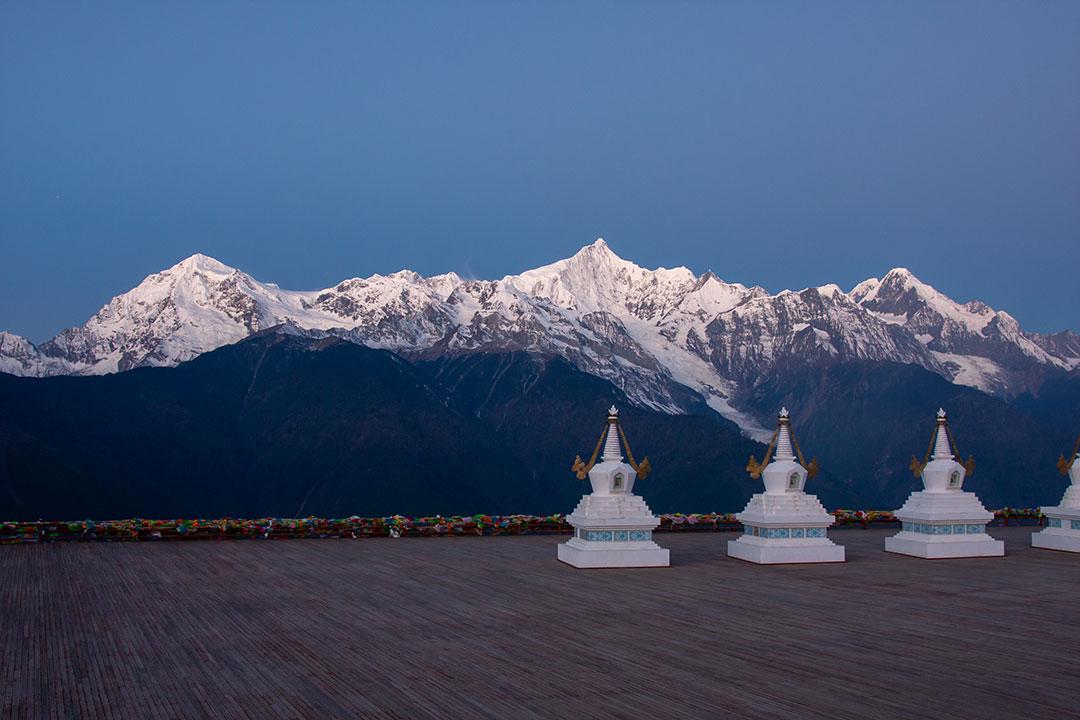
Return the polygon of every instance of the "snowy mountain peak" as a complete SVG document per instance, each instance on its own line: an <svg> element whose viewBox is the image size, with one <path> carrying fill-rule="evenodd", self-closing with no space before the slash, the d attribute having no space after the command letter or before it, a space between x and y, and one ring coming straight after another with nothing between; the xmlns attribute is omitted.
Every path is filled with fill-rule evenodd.
<svg viewBox="0 0 1080 720"><path fill-rule="evenodd" d="M15 334L4 331L0 331L0 349L8 348L18 346L24 346L30 344L23 337Z"/></svg>
<svg viewBox="0 0 1080 720"><path fill-rule="evenodd" d="M856 284L848 294L851 299L856 302L860 302L880 287L881 281L879 278L873 277Z"/></svg>
<svg viewBox="0 0 1080 720"><path fill-rule="evenodd" d="M888 272L880 282L872 279L859 284L850 296L866 308L890 322L904 324L914 322L920 325L950 323L967 332L979 334L994 317L995 311L983 303L979 302L960 304L919 279L907 268L894 268Z"/></svg>
<svg viewBox="0 0 1080 720"><path fill-rule="evenodd" d="M599 238L592 243L583 247L572 256L562 261L558 261L546 267L550 268L559 267L563 269L570 268L580 268L613 269L630 267L637 268L635 264L622 258L615 253L603 238Z"/></svg>
<svg viewBox="0 0 1080 720"><path fill-rule="evenodd" d="M918 278L907 268L894 268L879 281L871 279L858 284L848 296L883 322L902 327L922 343L952 381L1004 396L1018 393L1029 381L1024 377L1030 366L1054 366L1068 369L1078 365L1069 350L1047 337L1024 333L1015 319L977 300L959 303Z"/></svg>
<svg viewBox="0 0 1080 720"><path fill-rule="evenodd" d="M693 285L680 301L678 307L680 311L697 315L702 318L710 320L715 316L730 310L746 300L757 294L745 286L737 283L726 283L711 271L706 271Z"/></svg>
<svg viewBox="0 0 1080 720"><path fill-rule="evenodd" d="M27 340L21 336L0 330L0 371L13 372L10 370L5 370L3 362L4 358L13 359L26 359L32 357L35 351L34 346Z"/></svg>
<svg viewBox="0 0 1080 720"><path fill-rule="evenodd" d="M160 274L190 274L201 273L216 276L228 276L238 270L229 266L210 256L198 252L173 265L167 270Z"/></svg>
<svg viewBox="0 0 1080 720"><path fill-rule="evenodd" d="M696 281L696 276L686 267L667 268L661 267L654 270L648 270L616 254L602 237L592 243L583 247L571 257L524 273L516 277L530 276L535 273L554 272L566 275L579 274L585 271L597 272L596 279L603 279L603 274L623 272L642 277L650 278L655 277L674 282Z"/></svg>
<svg viewBox="0 0 1080 720"><path fill-rule="evenodd" d="M908 268L898 267L888 271L880 281L877 292L899 292L913 290L921 294L927 294L934 289L919 279Z"/></svg>
<svg viewBox="0 0 1080 720"><path fill-rule="evenodd" d="M908 268L904 267L896 267L891 269L886 273L885 278L893 278L918 280Z"/></svg>
<svg viewBox="0 0 1080 720"><path fill-rule="evenodd" d="M36 360L37 351L31 343L21 336L6 332L0 330L0 372L19 375L25 374L26 366L33 364Z"/></svg>
<svg viewBox="0 0 1080 720"><path fill-rule="evenodd" d="M569 258L516 275L506 276L502 282L534 297L543 298L566 310L590 312L603 311L622 317L634 316L643 319L658 318L694 286L697 278L686 268L647 270L616 255L603 239L598 239Z"/></svg>

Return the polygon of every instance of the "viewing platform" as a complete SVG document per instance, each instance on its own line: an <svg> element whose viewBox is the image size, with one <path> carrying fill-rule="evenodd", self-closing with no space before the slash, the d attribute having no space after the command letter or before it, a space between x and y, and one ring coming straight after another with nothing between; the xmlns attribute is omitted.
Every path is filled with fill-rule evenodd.
<svg viewBox="0 0 1080 720"><path fill-rule="evenodd" d="M663 538L673 561L669 569L578 570L554 559L560 536L299 540L292 542L112 542L24 544L0 547L0 718L439 718L733 717L748 718L993 718L1068 717L1080 712L1080 625L1074 622L1080 579L1077 555L1030 547L1032 527L989 527L1006 545L1006 557L930 561L884 552L884 540L895 528L837 530L848 556L844 564L759 566L726 557L726 533L670 533Z"/></svg>

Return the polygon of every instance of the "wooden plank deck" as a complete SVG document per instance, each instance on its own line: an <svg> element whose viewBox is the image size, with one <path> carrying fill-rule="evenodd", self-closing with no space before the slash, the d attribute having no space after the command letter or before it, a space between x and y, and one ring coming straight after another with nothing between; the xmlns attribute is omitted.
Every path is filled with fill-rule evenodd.
<svg viewBox="0 0 1080 720"><path fill-rule="evenodd" d="M0 718L517 718L666 717L817 718L944 718L1077 717L1080 713L1080 556L1029 548L1030 528L993 528L1008 545L1004 559L928 561L885 554L882 540L895 529L845 530L832 533L849 551L845 565L758 567L725 557L729 534L658 534L676 564L667 570L576 570L555 561L556 537L59 544L0 548Z"/></svg>

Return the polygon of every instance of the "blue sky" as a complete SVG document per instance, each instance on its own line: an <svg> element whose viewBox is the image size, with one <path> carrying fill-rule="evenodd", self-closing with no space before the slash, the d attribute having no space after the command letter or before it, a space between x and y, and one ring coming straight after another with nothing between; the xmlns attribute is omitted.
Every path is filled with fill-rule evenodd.
<svg viewBox="0 0 1080 720"><path fill-rule="evenodd" d="M320 288L347 277L401 269L494 278L567 256L602 235L620 255L649 267L682 265L773 290L836 282L844 286L902 265L957 299L980 298L1017 316L1029 330L1080 328L1080 3L905 2L801 3L461 2L307 3L53 3L37 1L0 4L0 327L42 341L67 325L80 324L113 295L193 252L204 252L290 289Z"/></svg>

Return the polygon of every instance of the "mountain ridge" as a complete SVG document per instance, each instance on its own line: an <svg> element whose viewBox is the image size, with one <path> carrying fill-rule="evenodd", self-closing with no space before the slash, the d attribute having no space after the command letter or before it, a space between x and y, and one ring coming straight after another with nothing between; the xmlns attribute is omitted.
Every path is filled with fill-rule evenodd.
<svg viewBox="0 0 1080 720"><path fill-rule="evenodd" d="M497 280L469 280L452 273L425 277L409 270L346 279L331 287L313 291L288 291L199 253L145 279L133 289L114 297L81 327L69 328L38 347L11 333L0 333L0 372L30 376L107 374L147 366L173 366L271 327L286 324L420 359L476 353L521 351L562 356L584 372L615 382L636 404L670 413L690 412L692 394L760 440L768 432L760 415L747 409L755 384L792 359L818 365L863 360L917 364L949 380L1006 399L1037 392L1048 371L1075 371L1080 365L1080 336L1069 331L1048 335L1024 332L1012 316L976 300L959 304L901 267L859 283L846 293L836 284L770 293L760 287L726 282L710 270L698 276L685 267L646 269L616 255L602 238L565 259Z"/></svg>

